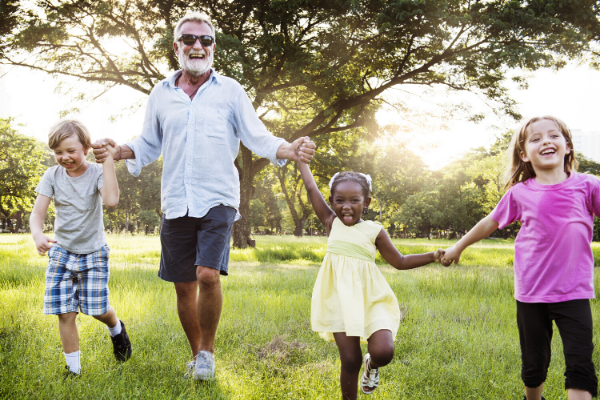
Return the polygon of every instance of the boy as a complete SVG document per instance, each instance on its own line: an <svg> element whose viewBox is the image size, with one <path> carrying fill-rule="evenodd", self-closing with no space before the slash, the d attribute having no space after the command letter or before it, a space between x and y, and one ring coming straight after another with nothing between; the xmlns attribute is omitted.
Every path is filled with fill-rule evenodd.
<svg viewBox="0 0 600 400"><path fill-rule="evenodd" d="M79 344L76 318L79 308L85 314L92 316L106 325L111 335L115 357L120 361L126 361L131 355L132 347L123 322L118 320L114 309L109 305L108 294L109 267L108 262L109 251L104 232L102 209L102 200L109 208L118 205L119 191L113 161L115 150L107 145L109 156L102 166L89 163L85 158L91 145L91 139L88 131L83 124L75 120L62 120L50 129L48 145L53 151L57 164L46 171L36 189L38 195L30 219L31 232L39 255L44 256L48 251L49 263L46 273L46 284L43 314L58 314L60 335L66 361L67 377L77 376L81 373ZM43 225L52 196L54 200L56 214L53 239L43 234Z"/></svg>

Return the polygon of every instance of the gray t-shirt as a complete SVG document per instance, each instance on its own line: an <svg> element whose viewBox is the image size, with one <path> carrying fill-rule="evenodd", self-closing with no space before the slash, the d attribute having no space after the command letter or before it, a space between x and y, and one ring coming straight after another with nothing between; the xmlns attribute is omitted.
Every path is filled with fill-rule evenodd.
<svg viewBox="0 0 600 400"><path fill-rule="evenodd" d="M103 170L100 164L90 164L85 172L77 177L70 177L63 166L53 166L45 172L36 189L38 193L50 198L54 197L54 204L56 212L54 228L55 239L60 247L74 254L88 254L96 251L106 244L103 221L102 200L100 190L103 186Z"/></svg>

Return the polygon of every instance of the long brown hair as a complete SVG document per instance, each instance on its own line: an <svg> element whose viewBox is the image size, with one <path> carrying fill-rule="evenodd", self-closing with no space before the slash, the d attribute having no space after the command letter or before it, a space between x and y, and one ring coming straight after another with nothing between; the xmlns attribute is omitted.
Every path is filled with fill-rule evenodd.
<svg viewBox="0 0 600 400"><path fill-rule="evenodd" d="M567 174L571 171L577 171L578 165L578 161L576 160L571 131L564 122L557 118L552 116L544 116L540 117L535 117L530 119L514 132L508 151L508 155L510 159L510 165L506 172L506 182L505 190L520 182L524 182L536 176L535 172L530 162L524 162L521 158L520 154L525 151L525 142L530 128L533 123L543 120L549 120L555 123L564 137L570 149L569 153L565 155L564 164L564 170Z"/></svg>

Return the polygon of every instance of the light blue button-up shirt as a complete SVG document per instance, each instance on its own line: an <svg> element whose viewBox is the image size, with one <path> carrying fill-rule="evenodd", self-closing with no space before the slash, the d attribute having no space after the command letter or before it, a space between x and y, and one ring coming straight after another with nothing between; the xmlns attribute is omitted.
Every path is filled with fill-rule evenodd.
<svg viewBox="0 0 600 400"><path fill-rule="evenodd" d="M181 88L175 87L175 81L181 74L181 69L155 85L148 100L142 134L126 144L135 153L135 159L126 160L129 172L137 177L143 167L158 159L162 152L164 162L161 189L161 207L166 219L172 219L188 215L192 217L204 217L212 207L222 204L239 210L240 190L238 171L233 162L238 154L240 140L252 151L258 155L270 159L274 165L283 165L286 160L277 160L276 155L278 149L285 141L272 135L260 121L245 91L236 80L219 75L213 69L209 78L199 89L192 101Z"/></svg>

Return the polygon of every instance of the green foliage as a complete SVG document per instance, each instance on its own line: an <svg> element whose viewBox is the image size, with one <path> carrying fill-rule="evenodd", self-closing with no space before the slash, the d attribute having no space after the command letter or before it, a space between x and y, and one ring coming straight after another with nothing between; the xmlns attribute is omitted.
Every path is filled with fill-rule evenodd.
<svg viewBox="0 0 600 400"><path fill-rule="evenodd" d="M135 177L129 173L125 162L116 162L115 170L120 191L119 204L113 208L105 208L105 216L109 218L109 223L105 225L107 229L119 231L123 229L128 232L140 228L147 234L156 226L160 225L160 220L162 216L160 197L162 169L162 158L143 168L139 176Z"/></svg>
<svg viewBox="0 0 600 400"><path fill-rule="evenodd" d="M265 206L259 199L252 199L250 203L250 226L254 227L266 226L266 214L267 214Z"/></svg>
<svg viewBox="0 0 600 400"><path fill-rule="evenodd" d="M412 230L425 233L429 239L432 228L439 225L439 220L441 216L439 209L439 196L437 192L431 192L419 192L408 197L402 207L399 222Z"/></svg>
<svg viewBox="0 0 600 400"><path fill-rule="evenodd" d="M12 119L0 119L0 212L4 218L8 218L12 214L19 211L31 211L37 194L35 189L46 167L41 163L47 158L47 152L42 143L31 137L20 134L15 128Z"/></svg>

